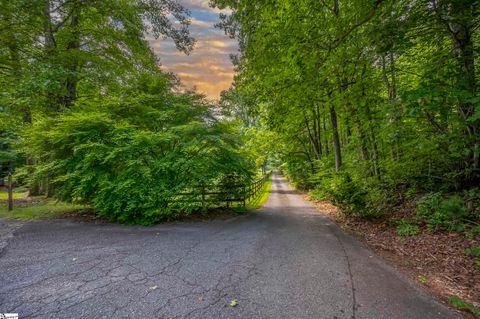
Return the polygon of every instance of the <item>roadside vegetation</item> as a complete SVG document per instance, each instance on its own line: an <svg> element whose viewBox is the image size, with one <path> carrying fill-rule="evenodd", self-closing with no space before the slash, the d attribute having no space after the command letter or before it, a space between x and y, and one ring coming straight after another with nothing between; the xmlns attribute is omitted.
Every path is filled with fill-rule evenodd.
<svg viewBox="0 0 480 319"><path fill-rule="evenodd" d="M262 207L268 199L270 193L272 181L272 175L270 174L267 180L257 195L246 201L246 208L249 209L258 209Z"/></svg>
<svg viewBox="0 0 480 319"><path fill-rule="evenodd" d="M174 1L102 1L98 2L68 1L32 1L14 0L0 3L0 166L2 183L6 186L9 172L13 175L13 187L27 188L29 196L42 196L63 202L54 206L49 199L34 208L18 208L11 213L17 216L35 215L34 209L43 210L39 215L50 215L64 207L90 206L99 217L123 223L150 224L181 214L187 214L205 208L201 203L174 201L178 193L195 192L206 187L221 188L225 185L251 183L257 170L251 152L245 148L238 122L218 117L217 106L196 92L185 90L175 75L163 72L158 68L159 62L147 41L147 37L170 37L181 53L190 54L195 42L188 32L189 12Z"/></svg>
<svg viewBox="0 0 480 319"><path fill-rule="evenodd" d="M12 211L8 211L6 205L0 205L0 218L13 219L36 220L59 218L64 217L69 214L77 213L84 210L89 210L89 208L83 205L63 203L50 199L41 199L31 203L18 204Z"/></svg>
<svg viewBox="0 0 480 319"><path fill-rule="evenodd" d="M216 6L232 8L232 14L223 18L222 27L240 42L241 53L235 58L237 73L232 89L224 93L222 102L226 110L243 122L251 143L277 165L299 189L307 191L313 200L331 202L341 209L342 221L365 235L374 234L368 242L388 248L392 241L399 241L397 256L408 250L406 258L438 273L444 300L453 295L450 304L472 312L479 306L480 295L478 259L475 255L476 247L480 246L480 155L480 120L479 75L480 6L478 1L365 1L273 1L265 2L214 0ZM466 300L464 305L458 302L456 295Z"/></svg>

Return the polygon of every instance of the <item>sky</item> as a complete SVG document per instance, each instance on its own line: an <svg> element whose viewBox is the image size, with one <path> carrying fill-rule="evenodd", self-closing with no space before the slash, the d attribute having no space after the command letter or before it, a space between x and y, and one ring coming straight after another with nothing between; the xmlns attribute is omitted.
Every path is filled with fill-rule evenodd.
<svg viewBox="0 0 480 319"><path fill-rule="evenodd" d="M214 28L214 24L219 22L219 10L208 6L208 0L179 0L180 3L191 12L191 24L189 28L192 36L196 39L197 42L193 51L190 55L185 55L177 50L172 40L166 39L150 40L150 44L154 51L160 59L162 70L176 73L182 81L183 85L190 89L196 87L197 91L204 94L210 99L218 99L221 91L229 88L232 82L234 73L232 64L230 60L230 54L236 53L238 49L237 42L225 35L223 30Z"/></svg>

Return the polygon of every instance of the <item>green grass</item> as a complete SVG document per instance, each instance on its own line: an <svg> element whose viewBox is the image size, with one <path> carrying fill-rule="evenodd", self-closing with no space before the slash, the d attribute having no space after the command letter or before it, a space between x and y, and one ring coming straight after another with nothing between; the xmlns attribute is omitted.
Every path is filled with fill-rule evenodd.
<svg viewBox="0 0 480 319"><path fill-rule="evenodd" d="M480 309L479 307L475 307L474 305L467 302L456 296L450 296L449 300L453 307L457 308L458 309L467 311L477 316L480 315Z"/></svg>
<svg viewBox="0 0 480 319"><path fill-rule="evenodd" d="M260 208L264 205L267 200L269 196L272 182L272 175L270 175L268 179L265 183L263 187L260 191L258 195L256 197L252 198L246 202L246 208L249 209L256 209Z"/></svg>
<svg viewBox="0 0 480 319"><path fill-rule="evenodd" d="M11 211L7 211L7 206L4 204L0 206L0 217L8 219L25 219L29 220L48 219L57 218L69 213L88 208L86 206L70 204L61 202L57 202L53 200L47 200L42 202L32 204L28 206L24 206L15 208Z"/></svg>
<svg viewBox="0 0 480 319"><path fill-rule="evenodd" d="M13 198L16 199L23 199L27 198L28 194L28 192L13 192ZM0 200L7 200L8 198L8 194L9 193L1 191L3 192L0 192Z"/></svg>

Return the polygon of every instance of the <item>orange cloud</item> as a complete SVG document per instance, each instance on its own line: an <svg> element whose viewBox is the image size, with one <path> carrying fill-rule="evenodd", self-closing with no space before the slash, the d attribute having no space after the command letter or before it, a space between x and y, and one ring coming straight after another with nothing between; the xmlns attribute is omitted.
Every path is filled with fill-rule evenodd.
<svg viewBox="0 0 480 319"><path fill-rule="evenodd" d="M222 30L215 29L214 24L219 20L218 16L219 10L208 7L209 0L179 0L183 5L192 12L190 28L191 33L197 41L194 51L188 56L178 52L172 40L158 39L147 37L151 48L160 59L161 63L161 68L166 71L176 73L186 88L191 88L195 87L200 93L204 93L209 99L218 99L221 91L228 89L231 85L234 75L233 66L230 61L230 55L237 52L237 43L224 34Z"/></svg>

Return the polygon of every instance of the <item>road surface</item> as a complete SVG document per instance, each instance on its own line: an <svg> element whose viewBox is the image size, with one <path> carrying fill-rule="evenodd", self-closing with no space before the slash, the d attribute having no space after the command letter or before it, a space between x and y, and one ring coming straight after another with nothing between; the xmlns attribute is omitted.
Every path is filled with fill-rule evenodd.
<svg viewBox="0 0 480 319"><path fill-rule="evenodd" d="M379 318L398 319L457 318L456 314L439 304L424 292L388 266L362 245L319 214L313 206L293 191L285 180L274 175L271 195L265 206L254 213L224 221L166 224L147 228L104 224L87 224L62 220L30 223L18 229L0 254L0 312L19 313L19 318L239 318L245 319L268 318L276 319L329 318L368 319ZM234 308L229 305L233 299L239 303Z"/></svg>

